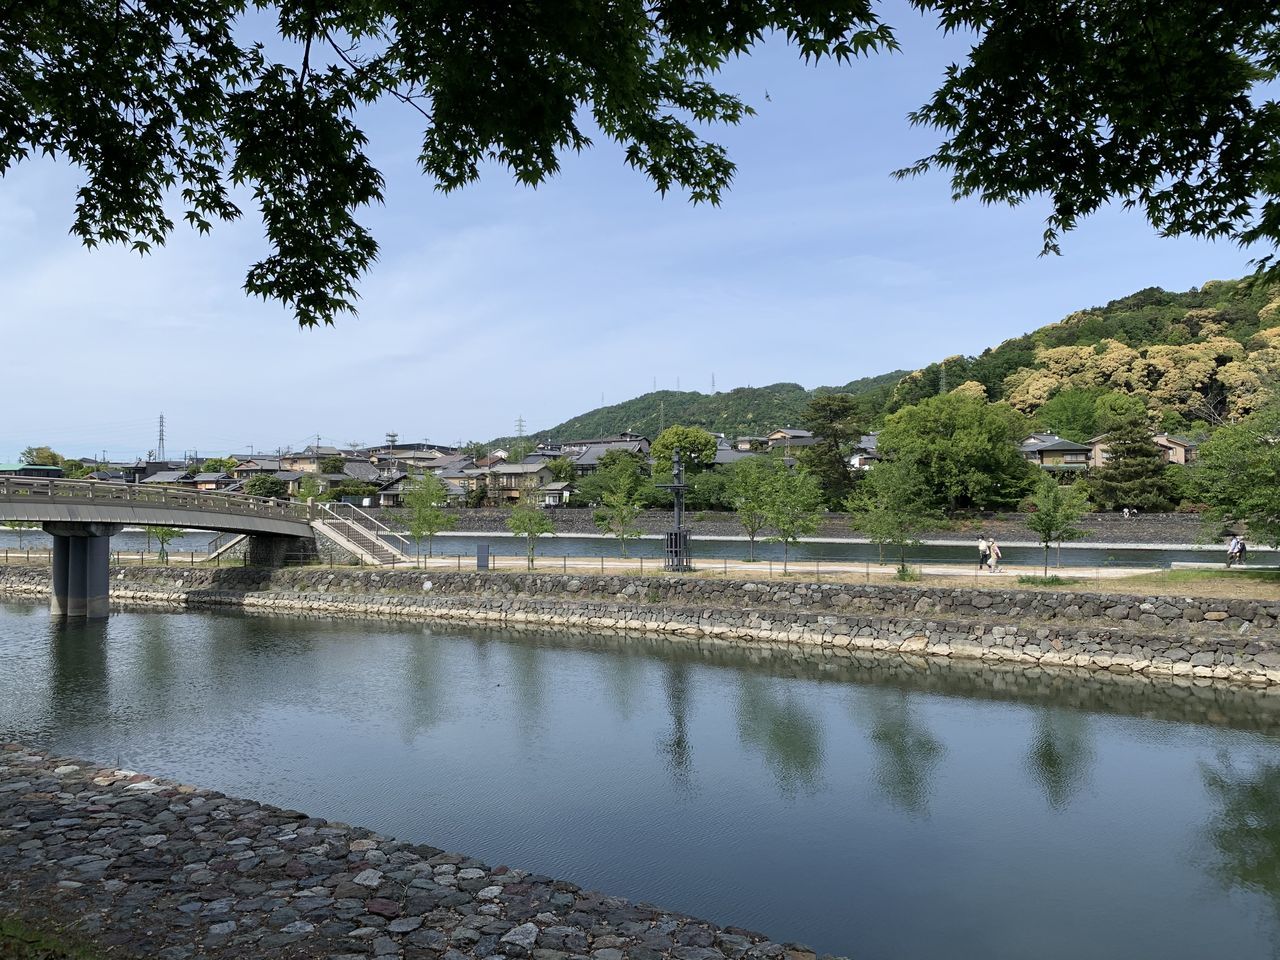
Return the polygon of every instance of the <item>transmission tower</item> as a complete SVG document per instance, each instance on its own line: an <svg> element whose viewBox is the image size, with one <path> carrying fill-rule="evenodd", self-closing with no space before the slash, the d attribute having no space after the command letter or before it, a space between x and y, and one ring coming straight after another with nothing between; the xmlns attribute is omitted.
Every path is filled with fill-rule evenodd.
<svg viewBox="0 0 1280 960"><path fill-rule="evenodd" d="M162 412L159 416L158 425L157 459L160 461L166 461L165 442L165 417Z"/></svg>

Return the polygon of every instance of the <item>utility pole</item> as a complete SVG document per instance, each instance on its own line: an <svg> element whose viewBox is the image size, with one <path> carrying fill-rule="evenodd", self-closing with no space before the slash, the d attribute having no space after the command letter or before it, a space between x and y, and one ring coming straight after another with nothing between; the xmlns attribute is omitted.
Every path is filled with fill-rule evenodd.
<svg viewBox="0 0 1280 960"><path fill-rule="evenodd" d="M716 392L716 381L714 372L712 372L711 377L711 390L713 394Z"/></svg>

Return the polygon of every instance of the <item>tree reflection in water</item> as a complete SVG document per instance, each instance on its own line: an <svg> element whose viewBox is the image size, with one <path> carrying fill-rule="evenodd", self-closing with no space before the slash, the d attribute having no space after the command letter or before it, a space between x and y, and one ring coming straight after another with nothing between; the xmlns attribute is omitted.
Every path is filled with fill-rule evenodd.
<svg viewBox="0 0 1280 960"><path fill-rule="evenodd" d="M1201 771L1207 794L1218 805L1207 827L1207 835L1216 853L1216 862L1210 871L1226 888L1242 888L1263 894L1270 898L1274 909L1280 913L1280 763L1259 760L1248 769L1241 769L1226 754L1220 754L1215 764L1202 764Z"/></svg>
<svg viewBox="0 0 1280 960"><path fill-rule="evenodd" d="M784 793L793 794L800 790L813 794L820 785L824 760L824 740L821 722L795 697L793 684L778 685L758 676L743 674L739 683L737 710L738 736L743 744L759 750Z"/></svg>
<svg viewBox="0 0 1280 960"><path fill-rule="evenodd" d="M934 772L946 753L946 748L923 723L913 708L911 695L901 690L877 689L864 692L855 705L855 714L870 724L869 739L875 754L875 781L880 793L890 804L913 816L928 816L931 781Z"/></svg>
<svg viewBox="0 0 1280 960"><path fill-rule="evenodd" d="M1033 780L1040 786L1050 806L1056 810L1065 809L1070 799L1087 780L1095 755L1087 716L1079 711L1048 708L1036 710L1033 738L1025 764Z"/></svg>

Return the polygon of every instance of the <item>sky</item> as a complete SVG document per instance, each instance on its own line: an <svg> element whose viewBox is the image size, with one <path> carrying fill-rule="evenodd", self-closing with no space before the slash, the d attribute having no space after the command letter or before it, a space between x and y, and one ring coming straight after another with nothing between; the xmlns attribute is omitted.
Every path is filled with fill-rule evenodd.
<svg viewBox="0 0 1280 960"><path fill-rule="evenodd" d="M938 135L910 127L905 116L936 88L947 63L963 55L968 41L943 37L917 15L892 2L886 7L904 48L847 66L808 65L779 41L726 68L718 82L745 97L759 112L738 127L712 130L739 168L722 206L692 205L676 191L661 198L610 142L564 159L560 174L535 190L517 185L503 168L487 167L480 182L450 195L439 194L417 168L418 115L396 104L378 105L362 116L372 159L387 179L385 204L360 214L381 245L380 259L361 284L360 316L301 331L285 308L246 297L241 288L246 268L267 251L253 213L202 238L181 226L164 248L142 258L121 249L85 250L69 233L79 171L48 161L27 162L0 179L0 288L8 414L0 420L0 462L31 445L49 444L64 455L132 459L156 448L158 416L166 416L166 454L243 454L322 443L381 442L389 430L408 440L450 443L512 434L518 416L533 433L598 406L659 389L720 390L785 381L827 386L981 349L1150 285L1179 290L1249 272L1250 253L1226 242L1158 238L1140 213L1108 208L1065 238L1062 257L1039 257L1046 202L1008 208L953 201L944 171L900 183L889 172L932 152Z"/></svg>

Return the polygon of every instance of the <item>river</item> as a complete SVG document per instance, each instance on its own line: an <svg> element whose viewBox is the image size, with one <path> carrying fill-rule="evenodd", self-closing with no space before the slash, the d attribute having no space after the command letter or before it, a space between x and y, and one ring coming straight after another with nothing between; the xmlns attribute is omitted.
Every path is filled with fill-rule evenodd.
<svg viewBox="0 0 1280 960"><path fill-rule="evenodd" d="M938 956L991 959L1275 957L1280 940L1280 752L1272 697L1247 691L1181 690L1119 680L883 660L861 666L741 648L702 650L683 641L204 613L118 612L102 624L53 625L42 604L0 603L0 738L159 774L565 878L599 889L867 960Z"/></svg>

